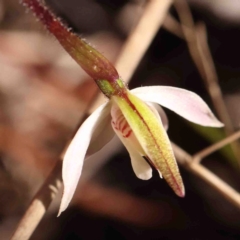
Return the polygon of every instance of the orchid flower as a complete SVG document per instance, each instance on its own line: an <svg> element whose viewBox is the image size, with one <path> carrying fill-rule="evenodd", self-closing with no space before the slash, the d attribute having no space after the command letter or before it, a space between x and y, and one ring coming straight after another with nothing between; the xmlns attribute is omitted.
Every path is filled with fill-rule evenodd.
<svg viewBox="0 0 240 240"><path fill-rule="evenodd" d="M146 180L152 178L152 167L154 167L178 196L183 197L185 193L183 182L174 156L170 141L166 132L168 125L168 121L166 115L160 105L170 109L189 121L205 126L216 127L222 127L223 125L214 115L206 104L199 96L192 92L180 88L161 86L142 87L134 89L130 91L126 86L111 63L95 49L78 36L70 31L56 18L52 12L38 0L23 0L24 4L31 9L47 28L55 36L65 49L76 61L96 82L100 89L109 100L99 107L86 119L77 132L70 144L64 156L62 173L64 188L59 214L67 208L72 198L77 186L82 170L84 160L86 156L90 156L98 151L106 145L116 134L128 151L130 156L132 167L134 172L139 179Z"/></svg>

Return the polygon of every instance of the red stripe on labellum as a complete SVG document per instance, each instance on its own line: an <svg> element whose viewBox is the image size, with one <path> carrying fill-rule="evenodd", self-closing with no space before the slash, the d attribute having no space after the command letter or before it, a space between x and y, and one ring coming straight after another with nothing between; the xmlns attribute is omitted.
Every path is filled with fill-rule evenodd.
<svg viewBox="0 0 240 240"><path fill-rule="evenodd" d="M124 138L128 138L131 134L132 132L131 128L126 135L123 135Z"/></svg>
<svg viewBox="0 0 240 240"><path fill-rule="evenodd" d="M128 123L125 123L125 124L122 129L122 131L123 133L125 129L129 126Z"/></svg>
<svg viewBox="0 0 240 240"><path fill-rule="evenodd" d="M117 114L115 121L112 120L112 124L115 130L119 131L124 138L128 138L131 135L132 131L132 130L126 120L124 116L121 112L119 108L119 113L121 114Z"/></svg>
<svg viewBox="0 0 240 240"><path fill-rule="evenodd" d="M118 124L118 128L121 129L121 125L126 121L124 116L122 114L117 120Z"/></svg>

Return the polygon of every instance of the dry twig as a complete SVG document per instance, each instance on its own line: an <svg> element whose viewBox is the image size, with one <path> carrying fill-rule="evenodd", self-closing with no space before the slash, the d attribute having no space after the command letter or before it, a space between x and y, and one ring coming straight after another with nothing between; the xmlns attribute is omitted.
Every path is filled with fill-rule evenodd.
<svg viewBox="0 0 240 240"><path fill-rule="evenodd" d="M240 209L240 194L230 186L213 173L205 167L200 164L195 162L192 157L192 156L176 145L172 144L174 152L175 155L179 163L185 168L194 174L198 176L208 183L210 185L216 190L223 195L225 199L226 199Z"/></svg>
<svg viewBox="0 0 240 240"><path fill-rule="evenodd" d="M208 147L197 153L193 156L193 161L199 163L202 159L216 151L229 144L235 141L240 138L240 131L238 131L228 137Z"/></svg>
<svg viewBox="0 0 240 240"><path fill-rule="evenodd" d="M223 98L222 92L220 88L216 70L209 47L207 41L207 34L205 25L203 23L195 25L188 5L185 0L176 0L174 4L178 13L180 20L181 24L178 24L177 21L172 20L170 24L166 25L166 27L170 26L172 32L174 33L178 27L181 27L183 34L188 46L190 54L200 74L205 83L207 89L210 96L215 109L220 119L225 125L225 132L227 136L228 136L234 133L234 128L225 104ZM239 144L236 142L230 144L235 155L238 160L238 164L240 164L240 151ZM171 26L175 24L175 27ZM179 30L177 33L179 34Z"/></svg>

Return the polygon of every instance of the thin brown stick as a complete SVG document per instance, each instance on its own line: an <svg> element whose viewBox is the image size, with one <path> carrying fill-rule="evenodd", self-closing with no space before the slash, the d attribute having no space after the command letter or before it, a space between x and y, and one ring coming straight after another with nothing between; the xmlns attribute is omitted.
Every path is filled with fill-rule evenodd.
<svg viewBox="0 0 240 240"><path fill-rule="evenodd" d="M236 140L240 138L240 130L235 133L224 139L208 147L197 153L193 156L193 161L196 163L200 163L201 160L207 156L220 149L230 143L231 143Z"/></svg>
<svg viewBox="0 0 240 240"><path fill-rule="evenodd" d="M202 60L202 62L206 78L205 77L207 88L208 86L208 91L212 99L215 108L218 114L220 119L224 122L226 130L228 135L234 133L234 128L226 107L226 106L223 100L223 95L218 83L218 79L217 74L209 47L207 41L207 37L206 26L202 23L201 23L196 26L196 35L197 45L199 50L199 54Z"/></svg>
<svg viewBox="0 0 240 240"><path fill-rule="evenodd" d="M180 24L177 26L180 26L182 30L184 38L187 44L189 51L190 54L202 78L205 82L206 75L203 66L202 60L199 54L199 50L197 46L197 42L195 30L195 25L192 17L191 12L187 3L185 0L174 0L174 5L177 11L180 20Z"/></svg>
<svg viewBox="0 0 240 240"><path fill-rule="evenodd" d="M181 28L184 38L187 42L190 53L201 76L204 79L213 103L218 114L227 127L227 135L234 131L231 122L227 120L230 119L224 102L223 101L222 94L218 84L217 74L214 65L212 57L207 43L206 30L200 27L195 28L191 13L185 0L176 0L175 5L179 14L181 24L174 20L167 20L172 24L165 24L164 27L170 30L174 35L177 31L176 35L182 37L180 30L176 30L177 28ZM205 167L199 164L199 160L205 157L224 146L234 141L240 137L240 130L225 139L201 151L192 157L187 153L176 145L172 144L175 155L179 163L184 167L204 180L220 193L228 200L233 203L236 207L240 208L240 194ZM238 154L239 149L236 149L236 145L233 145L235 150ZM169 14L168 18L172 18ZM204 34L200 31L205 31ZM199 30L201 35L199 37Z"/></svg>
<svg viewBox="0 0 240 240"><path fill-rule="evenodd" d="M22 240L29 239L34 230L44 215L51 202L55 197L55 196L61 187L62 186L61 175L62 161L58 160L56 165L53 169L48 177L45 181L45 182L35 196L20 222L19 226L14 234L11 239L14 240Z"/></svg>
<svg viewBox="0 0 240 240"><path fill-rule="evenodd" d="M234 132L231 121L224 102L221 90L218 83L218 79L216 71L212 57L208 46L207 39L206 29L204 24L202 23L195 26L192 17L191 12L185 0L176 0L175 5L182 25L182 30L184 34L185 39L187 42L190 53L200 73L202 78L205 82L208 91L211 97L212 101L221 121L225 122L225 126L231 134Z"/></svg>
<svg viewBox="0 0 240 240"><path fill-rule="evenodd" d="M179 22L169 13L166 17L163 23L163 28L164 28L168 31L180 38L183 39L184 39L184 35L182 29L182 28Z"/></svg>
<svg viewBox="0 0 240 240"><path fill-rule="evenodd" d="M145 10L136 28L139 30L134 31L130 37L126 42L124 46L121 54L116 64L117 68L125 74L124 77L125 81L129 80L135 70L136 67L140 61L156 32L160 27L166 13L172 2L171 0L149 0ZM61 161L57 161L56 165L55 167L38 192L34 197L30 205L21 220L16 230L11 239L14 240L24 240L29 239L39 223L46 212L53 198L49 198L53 194L49 187L50 186L55 189L59 189L59 181L61 174ZM133 48L135 49L134 53L130 50ZM154 19L153 14L150 10L154 11ZM139 44L137 49L135 44ZM145 47L140 47L142 43ZM139 31L142 30L139 35ZM143 42L147 40L147 43ZM158 12L155 10L158 9Z"/></svg>
<svg viewBox="0 0 240 240"><path fill-rule="evenodd" d="M185 0L175 0L174 4L178 13L180 20L183 33L189 49L190 54L204 82L210 96L215 109L219 118L225 125L224 129L227 136L228 136L234 133L234 128L223 98L222 92L220 88L218 83L219 83L214 63L207 41L207 34L205 25L203 23L195 25L188 5ZM238 160L238 164L240 165L240 148L238 143L236 142L230 144L235 155Z"/></svg>
<svg viewBox="0 0 240 240"><path fill-rule="evenodd" d="M185 168L201 178L209 184L222 195L226 199L236 206L239 210L240 208L240 194L234 189L209 170L203 166L197 163L195 163L190 155L182 149L176 145L172 143L172 145L174 152L179 164L180 164Z"/></svg>
<svg viewBox="0 0 240 240"><path fill-rule="evenodd" d="M162 1L154 0L148 0L148 4L146 6L143 14L139 22L136 27L133 31L128 40L128 44L125 44L116 64L116 67L119 73L121 73L121 77L125 80L130 79L135 70L152 41L152 40L162 24L164 20L169 8L172 3L172 0L160 0Z"/></svg>

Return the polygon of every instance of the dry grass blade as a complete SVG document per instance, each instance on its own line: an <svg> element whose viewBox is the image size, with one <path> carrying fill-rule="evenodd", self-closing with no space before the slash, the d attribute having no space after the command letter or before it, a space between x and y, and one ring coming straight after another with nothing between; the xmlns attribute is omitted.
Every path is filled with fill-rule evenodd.
<svg viewBox="0 0 240 240"><path fill-rule="evenodd" d="M208 147L197 153L193 156L193 161L197 163L198 163L205 157L220 149L225 146L240 138L240 131L237 131L237 132L222 140Z"/></svg>
<svg viewBox="0 0 240 240"><path fill-rule="evenodd" d="M234 134L234 129L225 105L220 87L219 87L217 75L214 64L207 41L206 29L204 24L195 25L189 8L185 0L176 0L175 4L181 23L179 23L169 15L165 21L164 26L165 28L177 36L186 40L191 56L201 76L205 83L215 108L221 120L225 123L226 129L226 134L230 136L192 156L174 144L173 145L174 152L178 161L181 165L207 182L237 207L240 208L240 197L239 193L206 168L199 164L201 159L216 151L230 143L235 154L238 158L240 152L239 151L238 143L234 142L236 140L240 137L239 131Z"/></svg>
<svg viewBox="0 0 240 240"><path fill-rule="evenodd" d="M182 39L184 39L184 36L181 25L179 23L176 19L171 16L171 14L167 14L167 15L163 23L163 27L170 32L178 37Z"/></svg>
<svg viewBox="0 0 240 240"><path fill-rule="evenodd" d="M61 166L62 161L59 160L57 164L51 173L45 181L48 184L44 184L38 192L30 204L30 205L20 223L15 233L12 237L11 239L18 240L20 240L29 239L34 230L37 226L40 220L43 216L52 200L53 200L55 196L61 187L62 186L61 179L61 170L62 164Z"/></svg>
<svg viewBox="0 0 240 240"><path fill-rule="evenodd" d="M199 54L202 60L203 67L206 77L204 78L208 87L208 91L212 99L215 108L221 120L225 123L225 127L228 135L233 133L234 129L225 104L223 100L223 96L220 87L219 87L217 75L213 60L210 51L209 47L207 43L207 36L205 24L201 23L196 26L196 35L197 45L199 50Z"/></svg>
<svg viewBox="0 0 240 240"><path fill-rule="evenodd" d="M209 170L203 166L199 164L194 162L192 156L176 145L172 144L174 152L179 164L180 164L185 168L201 178L214 188L216 190L223 195L225 199L226 199L236 206L236 207L240 209L240 194L230 186L213 173Z"/></svg>
<svg viewBox="0 0 240 240"><path fill-rule="evenodd" d="M180 19L181 25L177 26L181 26L184 37L186 41L192 58L205 84L215 109L219 118L225 125L225 132L227 136L228 136L234 133L234 128L225 104L223 98L222 92L218 83L218 79L215 67L209 47L207 41L207 37L206 28L203 23L195 25L188 5L185 0L176 0L174 4L178 13ZM238 160L238 166L240 163L240 151L239 144L236 142L230 144L235 155Z"/></svg>

